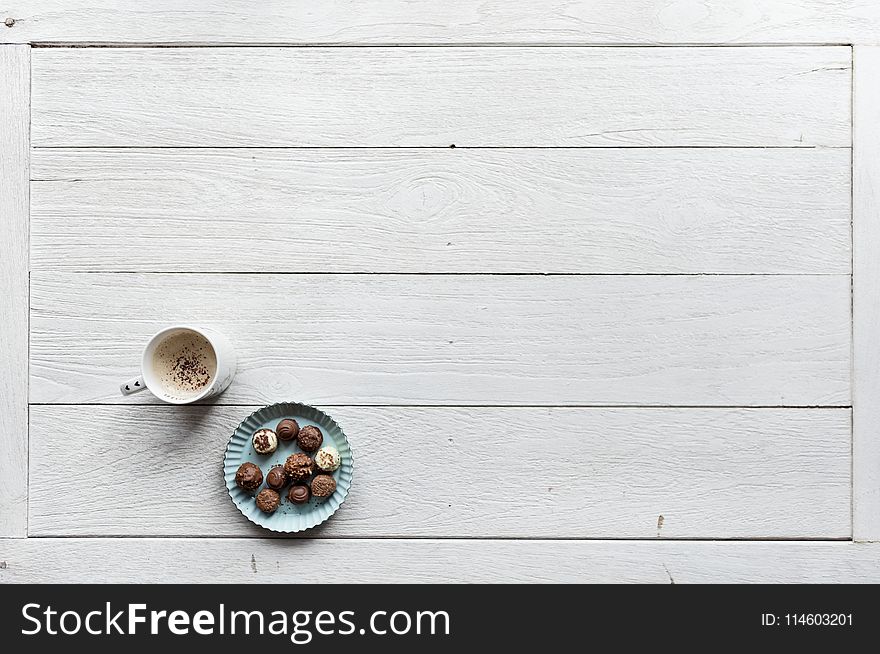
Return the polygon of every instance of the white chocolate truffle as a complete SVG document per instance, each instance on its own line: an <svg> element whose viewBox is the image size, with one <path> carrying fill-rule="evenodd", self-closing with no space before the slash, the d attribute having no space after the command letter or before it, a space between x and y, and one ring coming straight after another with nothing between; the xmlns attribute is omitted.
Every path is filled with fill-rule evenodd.
<svg viewBox="0 0 880 654"><path fill-rule="evenodd" d="M337 449L331 446L327 446L320 449L315 456L314 460L318 468L326 472L332 472L338 469L341 463L341 458Z"/></svg>
<svg viewBox="0 0 880 654"><path fill-rule="evenodd" d="M271 454L276 451L278 444L277 435L272 429L258 429L253 436L253 445L256 452L263 455Z"/></svg>

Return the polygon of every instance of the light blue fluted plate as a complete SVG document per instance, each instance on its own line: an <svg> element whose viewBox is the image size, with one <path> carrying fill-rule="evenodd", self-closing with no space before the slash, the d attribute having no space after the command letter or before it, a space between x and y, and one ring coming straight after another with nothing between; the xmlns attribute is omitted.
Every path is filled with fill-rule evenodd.
<svg viewBox="0 0 880 654"><path fill-rule="evenodd" d="M328 415L313 407L297 403L279 403L259 409L243 420L235 430L227 446L224 462L224 472L227 488L233 502L245 517L255 524L275 532L296 533L316 526L327 520L340 506L347 497L351 484L353 469L353 458L350 445L341 427ZM262 428L275 429L280 421L286 418L295 419L301 428L310 425L319 427L324 435L323 446L335 446L339 452L341 460L340 468L332 474L338 486L330 497L323 499L311 498L307 504L297 505L287 500L288 486L281 490L281 504L274 514L265 514L257 508L254 498L257 492L266 487L265 480L268 471L275 465L282 465L289 455L302 451L297 445L295 440L287 442L279 439L277 451L269 455L260 455L253 449L252 438L254 432ZM252 493L240 489L235 482L235 475L241 463L250 462L258 465L263 473L264 484Z"/></svg>

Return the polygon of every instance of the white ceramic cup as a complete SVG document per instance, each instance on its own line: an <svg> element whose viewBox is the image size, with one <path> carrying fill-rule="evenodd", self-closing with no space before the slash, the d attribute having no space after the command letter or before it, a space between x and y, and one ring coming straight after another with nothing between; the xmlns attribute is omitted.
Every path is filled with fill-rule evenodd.
<svg viewBox="0 0 880 654"><path fill-rule="evenodd" d="M221 334L213 330L185 325L175 325L161 330L152 337L144 349L141 362L141 375L127 381L120 385L122 396L148 390L160 400L172 404L188 404L217 395L229 386L235 374L237 362L234 350L228 340ZM160 345L182 332L190 332L206 341L213 350L216 360L216 371L205 387L196 393L176 394L168 390L161 382L160 374L156 367L155 354Z"/></svg>

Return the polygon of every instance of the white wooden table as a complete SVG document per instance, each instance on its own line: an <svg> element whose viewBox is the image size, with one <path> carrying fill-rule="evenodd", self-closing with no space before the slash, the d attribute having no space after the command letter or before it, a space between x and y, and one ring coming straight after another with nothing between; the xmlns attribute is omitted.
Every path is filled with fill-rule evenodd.
<svg viewBox="0 0 880 654"><path fill-rule="evenodd" d="M2 0L0 9L0 149L0 582L302 580L326 556L354 581L880 581L880 476L880 4L853 0L450 1L202 2L190 11L169 0ZM292 399L325 407L345 426L358 456L351 498L327 525L296 539L271 538L240 517L226 495L219 467L230 431L255 406ZM234 339L241 367L233 386L214 403L184 408L161 405L145 394L120 398L116 384L133 373L147 336L176 321L213 325Z"/></svg>

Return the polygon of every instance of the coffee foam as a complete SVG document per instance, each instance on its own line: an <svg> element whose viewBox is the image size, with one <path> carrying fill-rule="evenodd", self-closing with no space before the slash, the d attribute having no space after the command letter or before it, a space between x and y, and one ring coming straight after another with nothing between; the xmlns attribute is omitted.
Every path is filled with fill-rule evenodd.
<svg viewBox="0 0 880 654"><path fill-rule="evenodd" d="M168 336L156 348L152 357L153 370L158 377L164 392L171 396L182 399L197 395L210 385L217 372L216 354L213 347L207 339L198 333L189 331L179 331Z"/></svg>

